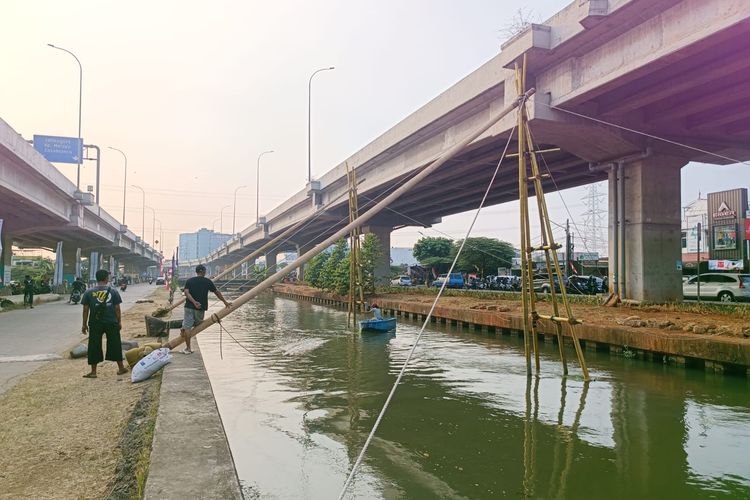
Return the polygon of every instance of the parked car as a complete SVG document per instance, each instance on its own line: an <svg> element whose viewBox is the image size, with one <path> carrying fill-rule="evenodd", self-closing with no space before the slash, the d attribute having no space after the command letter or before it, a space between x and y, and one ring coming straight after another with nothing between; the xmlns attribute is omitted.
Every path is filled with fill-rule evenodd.
<svg viewBox="0 0 750 500"><path fill-rule="evenodd" d="M391 285L394 286L412 286L412 281L410 277L405 275L403 275L395 278L391 280Z"/></svg>
<svg viewBox="0 0 750 500"><path fill-rule="evenodd" d="M159 285L163 286L166 284L165 281L164 277L160 277L162 276L156 278L155 283L158 287Z"/></svg>
<svg viewBox="0 0 750 500"><path fill-rule="evenodd" d="M533 282L534 291L545 293L550 293L551 290L549 278L545 275L538 275L534 277ZM553 280L556 293L560 293L560 285L558 280L557 275L553 275ZM567 283L563 277L563 281L567 288Z"/></svg>
<svg viewBox="0 0 750 500"><path fill-rule="evenodd" d="M698 298L698 280L700 280L700 297L703 299L716 299L722 302L745 301L750 301L750 274L710 273L706 273L693 277L683 283L683 294L685 298Z"/></svg>
<svg viewBox="0 0 750 500"><path fill-rule="evenodd" d="M568 293L575 294L594 295L603 292L603 279L595 276L577 275L569 277L566 289Z"/></svg>
<svg viewBox="0 0 750 500"><path fill-rule="evenodd" d="M447 280L446 288L464 288L464 281L463 277L461 273L451 273L449 278L447 274L441 274L432 284L433 287L440 287L444 284L442 283Z"/></svg>

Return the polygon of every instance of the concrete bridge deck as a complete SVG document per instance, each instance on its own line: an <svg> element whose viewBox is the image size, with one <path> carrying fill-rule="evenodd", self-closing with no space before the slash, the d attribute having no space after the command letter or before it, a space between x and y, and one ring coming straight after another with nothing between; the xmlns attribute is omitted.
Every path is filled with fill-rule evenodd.
<svg viewBox="0 0 750 500"><path fill-rule="evenodd" d="M9 270L12 244L24 248L44 248L54 251L58 242L62 241L67 276L74 274L76 249L80 248L86 254L94 252L117 259L121 263L141 268L151 265L158 265L162 258L161 254L96 204L89 200L90 194L77 192L76 187L55 166L50 163L5 122L0 119L0 219L3 219L2 238L3 255L0 265Z"/></svg>
<svg viewBox="0 0 750 500"><path fill-rule="evenodd" d="M433 160L516 98L514 66L525 55L528 60L528 83L538 89L528 108L535 141L541 148L560 148L559 152L543 154L543 167L553 175L543 183L547 192L591 183L609 178L611 193L623 182L624 212L610 222L610 241L617 230L628 231L627 246L619 250L631 265L621 279L625 297L644 300L680 300L680 279L673 262L680 259L680 168L692 160L721 164L750 158L750 105L746 83L750 74L750 6L745 0L580 0L573 3L542 24L535 24L504 44L498 55L414 113L266 215L260 227L249 226L202 262L219 267L237 260L293 224L314 214L323 205L334 201L333 209L315 220L277 250L303 252L332 233L346 218L346 164L357 168L361 209ZM426 181L372 221L369 229L380 237L384 249L388 249L390 230L408 225L429 226L448 216L476 207L515 123L514 115L505 117ZM491 205L518 199L516 167L510 161L493 187L487 202ZM659 283L648 281L653 268L667 277ZM187 269L197 262L181 262ZM617 207L610 205L611 218ZM626 167L618 175L616 166Z"/></svg>

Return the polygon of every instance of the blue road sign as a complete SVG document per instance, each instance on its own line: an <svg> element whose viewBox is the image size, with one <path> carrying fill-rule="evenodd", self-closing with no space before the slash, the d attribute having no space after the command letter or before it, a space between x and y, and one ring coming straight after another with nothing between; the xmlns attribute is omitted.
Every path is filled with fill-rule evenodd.
<svg viewBox="0 0 750 500"><path fill-rule="evenodd" d="M77 138L53 136L34 135L33 140L34 148L39 152L50 162L79 164L81 162L82 154L82 141Z"/></svg>

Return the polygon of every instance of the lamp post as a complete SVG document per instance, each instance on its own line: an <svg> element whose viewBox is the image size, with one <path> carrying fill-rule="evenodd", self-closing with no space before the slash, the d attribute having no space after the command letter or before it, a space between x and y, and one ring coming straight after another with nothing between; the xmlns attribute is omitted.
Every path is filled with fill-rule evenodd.
<svg viewBox="0 0 750 500"><path fill-rule="evenodd" d="M114 150L119 152L123 157L125 161L124 168L123 196L123 205L122 220L122 224L125 225L126 201L127 174L127 157L125 153L120 149L109 146L108 145L108 149Z"/></svg>
<svg viewBox="0 0 750 500"><path fill-rule="evenodd" d="M82 88L82 66L80 61L74 53L61 47L48 43L47 45L51 47L65 52L74 57L79 66L79 98L78 121L78 146L80 149L78 152L78 161L77 178L76 187L78 191L80 188L80 175L82 160L82 145L81 132Z"/></svg>
<svg viewBox="0 0 750 500"><path fill-rule="evenodd" d="M220 213L220 217L219 222L220 220L220 233L223 234L223 213L224 209L232 207L230 206L232 205L228 205L223 207L222 206Z"/></svg>
<svg viewBox="0 0 750 500"><path fill-rule="evenodd" d="M145 245L145 206L146 208L145 201L145 191L142 187L135 185L131 186L141 190L143 195L142 208L142 232L141 237Z"/></svg>
<svg viewBox="0 0 750 500"><path fill-rule="evenodd" d="M263 155L273 153L273 150L263 151L257 158L256 179L256 227L259 223L259 174L260 160Z"/></svg>
<svg viewBox="0 0 750 500"><path fill-rule="evenodd" d="M155 241L155 226L156 220L155 215L155 211L152 207L148 206L144 207L152 211L152 245L156 246L155 245L154 243Z"/></svg>
<svg viewBox="0 0 750 500"><path fill-rule="evenodd" d="M162 223L159 219L155 219L155 222L159 224L160 229L159 233L160 237L158 241L159 245L159 250L160 254L162 252L163 238L163 228Z"/></svg>
<svg viewBox="0 0 750 500"><path fill-rule="evenodd" d="M234 192L233 216L232 227L232 234L235 235L235 230L236 208L236 199L238 190L248 187L246 185L242 185L242 186L237 187Z"/></svg>
<svg viewBox="0 0 750 500"><path fill-rule="evenodd" d="M317 70L312 73L309 79L308 86L308 183L312 182L311 181L311 86L313 77L318 73L324 71L332 70L336 69L333 66L325 68L321 68Z"/></svg>

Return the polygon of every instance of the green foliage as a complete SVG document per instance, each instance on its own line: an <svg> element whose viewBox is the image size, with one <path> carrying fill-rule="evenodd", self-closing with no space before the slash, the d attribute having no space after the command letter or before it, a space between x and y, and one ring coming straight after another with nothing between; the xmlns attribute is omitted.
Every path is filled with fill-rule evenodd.
<svg viewBox="0 0 750 500"><path fill-rule="evenodd" d="M322 288L321 277L322 272L330 256L330 252L321 252L321 253L312 258L306 266L304 275L305 281L313 287Z"/></svg>
<svg viewBox="0 0 750 500"><path fill-rule="evenodd" d="M374 234L370 233L365 235L361 244L360 261L362 272L362 285L364 293L373 293L375 290L375 277L374 272L377 261L383 257L383 254L379 238Z"/></svg>
<svg viewBox="0 0 750 500"><path fill-rule="evenodd" d="M510 267L514 256L515 256L515 251L510 243L504 242L494 238L480 237L475 237L466 239L466 243L457 263L458 269L468 272L478 272L482 278L487 274L494 274L498 267ZM460 240L455 243L456 252L460 246L462 240Z"/></svg>
<svg viewBox="0 0 750 500"><path fill-rule="evenodd" d="M334 246L327 261L322 269L318 287L330 291L337 291L341 282L340 269L342 261L346 260L349 252L346 240L340 239ZM347 271L348 274L348 266Z"/></svg>
<svg viewBox="0 0 750 500"><path fill-rule="evenodd" d="M50 259L35 257L28 258L35 261L33 265L14 265L11 269L11 280L22 281L26 275L30 275L32 280L33 280L37 283L44 277L51 278L54 274L54 262Z"/></svg>
<svg viewBox="0 0 750 500"><path fill-rule="evenodd" d="M426 237L418 240L413 247L413 252L416 259L424 266L431 267L435 267L438 272L446 272L452 262L452 257L454 250L453 242L449 238L435 237Z"/></svg>

